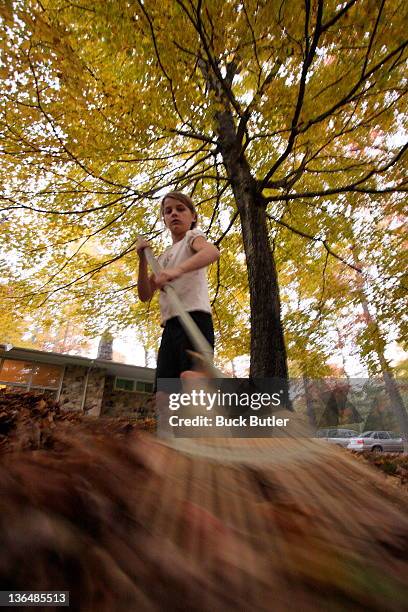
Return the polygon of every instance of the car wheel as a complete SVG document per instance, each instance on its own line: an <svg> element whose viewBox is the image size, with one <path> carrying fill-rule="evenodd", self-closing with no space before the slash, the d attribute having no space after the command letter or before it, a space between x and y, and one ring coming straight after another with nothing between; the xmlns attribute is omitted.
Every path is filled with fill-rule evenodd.
<svg viewBox="0 0 408 612"><path fill-rule="evenodd" d="M381 446L377 445L376 445L372 447L371 451L374 452L382 452L382 450L383 450Z"/></svg>

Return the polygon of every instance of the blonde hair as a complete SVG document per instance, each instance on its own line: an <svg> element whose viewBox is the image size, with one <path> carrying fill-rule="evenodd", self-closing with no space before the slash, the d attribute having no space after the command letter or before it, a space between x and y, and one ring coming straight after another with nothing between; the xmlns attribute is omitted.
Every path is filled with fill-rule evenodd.
<svg viewBox="0 0 408 612"><path fill-rule="evenodd" d="M196 209L191 198L183 193L178 191L171 191L164 196L161 202L161 214L164 218L164 210L165 200L169 198L177 200L181 202L195 215L196 219L192 222L190 230L191 229L195 228L198 222L198 218Z"/></svg>

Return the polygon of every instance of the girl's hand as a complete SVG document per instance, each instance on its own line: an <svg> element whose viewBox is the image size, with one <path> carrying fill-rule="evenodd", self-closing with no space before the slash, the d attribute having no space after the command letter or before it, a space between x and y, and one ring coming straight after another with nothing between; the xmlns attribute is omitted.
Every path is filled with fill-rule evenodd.
<svg viewBox="0 0 408 612"><path fill-rule="evenodd" d="M160 274L153 277L153 281L156 287L160 289L165 285L174 280L180 277L184 272L181 266L179 267L171 268L167 268L166 270L161 272Z"/></svg>
<svg viewBox="0 0 408 612"><path fill-rule="evenodd" d="M142 238L139 238L136 243L136 246L135 246L138 256L141 257L145 248L150 248L150 245L148 241Z"/></svg>

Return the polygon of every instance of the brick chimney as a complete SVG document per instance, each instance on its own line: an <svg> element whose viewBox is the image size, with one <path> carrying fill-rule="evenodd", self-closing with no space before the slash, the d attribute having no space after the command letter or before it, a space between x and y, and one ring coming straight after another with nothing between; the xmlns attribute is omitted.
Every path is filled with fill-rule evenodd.
<svg viewBox="0 0 408 612"><path fill-rule="evenodd" d="M98 349L97 358L99 359L112 360L113 350L113 336L108 329L102 335L99 342Z"/></svg>

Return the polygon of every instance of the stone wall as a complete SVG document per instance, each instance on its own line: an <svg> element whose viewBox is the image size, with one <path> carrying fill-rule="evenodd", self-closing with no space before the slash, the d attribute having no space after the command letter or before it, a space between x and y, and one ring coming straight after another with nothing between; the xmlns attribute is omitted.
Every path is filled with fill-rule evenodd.
<svg viewBox="0 0 408 612"><path fill-rule="evenodd" d="M114 389L115 376L106 376L104 392L102 402L102 407L101 414L112 416L128 415L143 416L152 416L154 409L154 404L153 395L149 394L117 390Z"/></svg>
<svg viewBox="0 0 408 612"><path fill-rule="evenodd" d="M89 373L88 380L85 403L84 406L84 412L89 415L98 416L101 414L102 400L104 391L105 379L105 370L98 368L94 369L91 369Z"/></svg>
<svg viewBox="0 0 408 612"><path fill-rule="evenodd" d="M79 366L67 365L65 369L59 403L64 410L73 410L80 411L83 399L84 388L87 370L88 368L84 366Z"/></svg>
<svg viewBox="0 0 408 612"><path fill-rule="evenodd" d="M88 370L88 366L78 366L68 365L65 369L60 398L60 404L63 409L80 411L82 408L83 398ZM101 409L104 386L105 373L103 369L97 368L91 368L89 371L85 402L83 408L84 412L90 415L99 416Z"/></svg>

